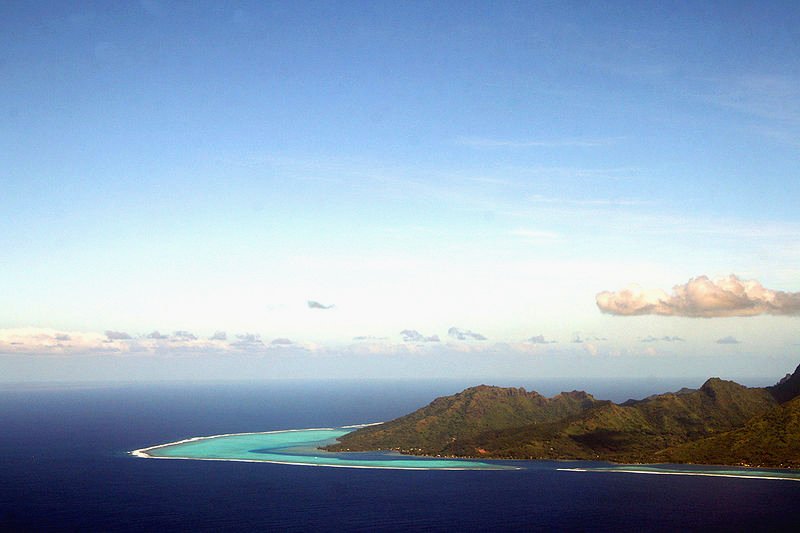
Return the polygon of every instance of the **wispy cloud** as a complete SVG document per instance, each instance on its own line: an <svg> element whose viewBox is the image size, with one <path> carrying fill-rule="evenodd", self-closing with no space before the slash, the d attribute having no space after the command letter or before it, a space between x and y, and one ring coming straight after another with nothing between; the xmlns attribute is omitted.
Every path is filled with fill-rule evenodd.
<svg viewBox="0 0 800 533"><path fill-rule="evenodd" d="M589 335L584 337L579 334L581 333L575 333L571 342L577 344L581 344L585 342L596 341L605 341L609 340L605 337L602 337L594 335Z"/></svg>
<svg viewBox="0 0 800 533"><path fill-rule="evenodd" d="M590 167L555 166L512 166L507 171L524 176L531 176L543 179L558 180L571 180L618 181L629 180L639 175L642 169L634 167L604 167L600 168Z"/></svg>
<svg viewBox="0 0 800 533"><path fill-rule="evenodd" d="M708 100L716 104L748 114L762 118L785 122L800 123L800 79L788 76L759 74L751 74L717 81L717 92L707 96Z"/></svg>
<svg viewBox="0 0 800 533"><path fill-rule="evenodd" d="M187 354L217 355L227 353L266 354L275 349L287 350L291 349L300 352L319 350L322 348L312 344L294 342L286 338L277 338L268 344L264 343L259 335L254 333L244 333L235 336L235 340L229 341L218 334L208 338L202 338L189 332L179 331L179 336L159 334L157 330L145 335L133 335L123 332L109 330L103 333L93 332L67 332L44 328L19 328L15 329L0 329L0 355L113 355L117 356L130 355L144 356L155 355L167 356Z"/></svg>
<svg viewBox="0 0 800 533"><path fill-rule="evenodd" d="M198 339L196 335L188 331L180 330L173 333L172 339L176 341L194 341Z"/></svg>
<svg viewBox="0 0 800 533"><path fill-rule="evenodd" d="M236 334L236 341L230 343L230 346L241 349L246 350L263 347L264 344L260 337L260 335L251 333Z"/></svg>
<svg viewBox="0 0 800 533"><path fill-rule="evenodd" d="M633 206L646 204L651 202L634 199L618 199L600 198L582 199L566 198L548 197L540 195L533 195L528 198L535 203L568 205L583 206Z"/></svg>
<svg viewBox="0 0 800 533"><path fill-rule="evenodd" d="M351 339L354 341L362 342L367 341L385 341L389 339L386 337L375 336L367 335L359 335L361 336L356 336ZM402 336L402 331L401 334Z"/></svg>
<svg viewBox="0 0 800 533"><path fill-rule="evenodd" d="M767 289L755 280L742 280L733 275L712 282L707 276L700 276L689 280L686 284L674 286L671 295L660 289L644 289L634 286L615 292L603 291L596 296L596 302L599 309L605 313L624 316L643 315L659 315L709 318L714 317L753 316L762 314L781 315L800 315L800 292L786 292Z"/></svg>
<svg viewBox="0 0 800 533"><path fill-rule="evenodd" d="M528 339L527 338L527 342L534 344L548 344L555 343L558 341L551 340L547 340L544 336L540 334L540 335L533 336Z"/></svg>
<svg viewBox="0 0 800 533"><path fill-rule="evenodd" d="M469 330L465 330L455 327L451 327L448 331L449 336L458 340L472 340L483 341L488 339L485 336L479 333Z"/></svg>
<svg viewBox="0 0 800 533"><path fill-rule="evenodd" d="M660 337L648 336L641 339L640 338L640 342L646 343L661 342L683 342L686 340L677 336L664 336Z"/></svg>
<svg viewBox="0 0 800 533"><path fill-rule="evenodd" d="M227 340L227 335L225 331L216 331L213 335L209 337L209 340L223 341Z"/></svg>
<svg viewBox="0 0 800 533"><path fill-rule="evenodd" d="M746 115L759 122L751 129L756 133L785 144L800 145L800 79L789 75L761 74L748 74L725 79L712 80L717 90L702 96L706 101L721 107Z"/></svg>
<svg viewBox="0 0 800 533"><path fill-rule="evenodd" d="M460 137L455 140L456 144L477 148L551 148L574 147L599 147L612 145L619 141L619 138L575 138L553 139L526 139L520 140L479 137Z"/></svg>
<svg viewBox="0 0 800 533"><path fill-rule="evenodd" d="M418 331L414 330L407 329L400 332L403 341L408 342L440 342L440 339L438 335L425 336Z"/></svg>
<svg viewBox="0 0 800 533"><path fill-rule="evenodd" d="M309 300L308 299L307 304L308 308L313 309L327 310L330 309L334 308L335 304L325 305L317 301Z"/></svg>

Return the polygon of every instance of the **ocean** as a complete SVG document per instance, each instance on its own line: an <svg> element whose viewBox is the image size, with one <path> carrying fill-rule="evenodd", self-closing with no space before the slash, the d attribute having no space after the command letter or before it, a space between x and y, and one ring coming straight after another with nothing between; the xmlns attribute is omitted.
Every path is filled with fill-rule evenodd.
<svg viewBox="0 0 800 533"><path fill-rule="evenodd" d="M556 471L553 464L531 462L523 470L451 471L411 471L335 468L230 462L157 460L131 457L130 450L205 435L340 426L392 419L426 404L436 396L453 393L472 383L432 381L272 381L240 383L204 383L21 385L0 387L0 531L279 530L283 531L402 530L431 531L565 529L622 531L627 530L787 530L796 528L795 512L800 498L800 482L750 479ZM597 382L584 386L598 397L618 401L682 386L660 382ZM561 383L551 382L530 386L548 395L558 391Z"/></svg>

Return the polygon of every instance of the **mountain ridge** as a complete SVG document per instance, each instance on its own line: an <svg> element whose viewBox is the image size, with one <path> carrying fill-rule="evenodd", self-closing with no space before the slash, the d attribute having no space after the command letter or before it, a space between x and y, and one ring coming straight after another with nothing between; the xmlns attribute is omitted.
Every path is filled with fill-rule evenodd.
<svg viewBox="0 0 800 533"><path fill-rule="evenodd" d="M762 466L800 465L800 453L792 443L800 441L800 424L795 424L795 411L800 412L800 401L792 403L800 394L800 367L771 387L751 388L720 378L710 378L699 388L653 395L640 400L629 400L620 404L598 399L583 391L563 392L550 398L523 388L505 388L482 385L471 387L453 395L437 398L428 405L397 419L345 435L325 449L333 451L393 450L408 454L507 459L576 459L635 463L680 462L699 462L719 464L758 464ZM775 443L786 443L773 454L763 441L768 439ZM735 444L739 455L728 453ZM744 453L748 447L761 452Z"/></svg>

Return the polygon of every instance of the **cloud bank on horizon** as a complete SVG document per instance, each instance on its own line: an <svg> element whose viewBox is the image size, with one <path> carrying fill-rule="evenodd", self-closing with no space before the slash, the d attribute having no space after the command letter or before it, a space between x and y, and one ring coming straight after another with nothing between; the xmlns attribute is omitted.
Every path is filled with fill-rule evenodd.
<svg viewBox="0 0 800 533"><path fill-rule="evenodd" d="M171 334L162 334L157 331L141 335L118 331L92 332L65 331L48 328L0 328L0 356L10 355L37 356L72 356L95 355L133 356L174 355L209 355L242 354L263 355L291 350L297 353L309 353L333 355L358 355L429 354L453 352L520 353L539 353L547 348L536 344L550 344L555 342L536 337L532 340L475 344L472 340L486 340L482 335L469 331L460 331L460 337L451 335L452 339L446 342L437 335L425 335L416 330L407 329L400 332L401 342L395 342L386 337L360 336L353 338L350 344L326 345L309 342L298 342L286 337L277 337L271 340L264 340L258 333L245 333L229 335L219 330L207 338L181 329Z"/></svg>
<svg viewBox="0 0 800 533"><path fill-rule="evenodd" d="M703 318L724 317L747 317L765 314L795 316L800 315L800 292L787 292L768 289L756 280L743 280L732 274L726 277L713 281L704 275L693 278L684 284L674 286L671 295L660 289L646 289L636 286L631 286L616 292L604 291L596 295L596 304L603 313L622 316L653 315Z"/></svg>

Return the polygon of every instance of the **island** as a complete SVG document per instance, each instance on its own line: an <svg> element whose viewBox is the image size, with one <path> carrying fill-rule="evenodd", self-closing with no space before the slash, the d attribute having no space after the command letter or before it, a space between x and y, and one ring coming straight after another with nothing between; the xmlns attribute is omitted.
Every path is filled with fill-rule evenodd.
<svg viewBox="0 0 800 533"><path fill-rule="evenodd" d="M800 366L771 387L756 388L717 378L708 379L699 389L686 389L622 403L600 400L583 391L564 392L549 398L523 388L505 388L483 385L472 387L453 395L438 398L425 407L392 421L361 428L337 437L336 441L323 447L326 451L347 452L386 450L412 455L440 457L531 460L582 460L632 464L682 463L769 468L800 468L800 371Z"/></svg>

